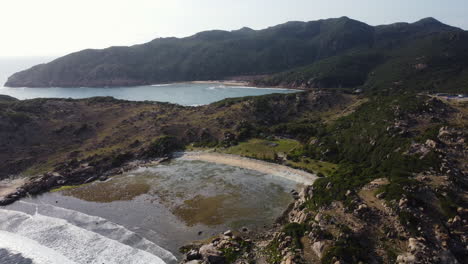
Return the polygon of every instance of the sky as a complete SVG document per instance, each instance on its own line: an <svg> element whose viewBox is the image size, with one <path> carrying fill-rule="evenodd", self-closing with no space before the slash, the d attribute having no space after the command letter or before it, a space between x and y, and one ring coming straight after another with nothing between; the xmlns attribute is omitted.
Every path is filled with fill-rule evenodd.
<svg viewBox="0 0 468 264"><path fill-rule="evenodd" d="M246 26L256 29L261 29L289 21L306 21L345 16L374 25L387 24L395 22L413 22L425 17L433 17L447 24L468 30L468 0L291 0L141 0L1 0L0 5L0 56L59 56L88 48L102 48L143 43L158 37L185 37L201 31L214 29L233 30Z"/></svg>

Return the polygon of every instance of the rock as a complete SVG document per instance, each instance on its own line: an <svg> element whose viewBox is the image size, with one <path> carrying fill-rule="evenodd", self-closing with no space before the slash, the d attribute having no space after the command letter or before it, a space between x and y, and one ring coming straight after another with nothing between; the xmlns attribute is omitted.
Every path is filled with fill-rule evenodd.
<svg viewBox="0 0 468 264"><path fill-rule="evenodd" d="M413 253L414 254L420 252L424 249L424 245L421 243L415 238L409 238L408 242L408 246L409 252Z"/></svg>
<svg viewBox="0 0 468 264"><path fill-rule="evenodd" d="M323 215L321 213L317 213L314 219L316 222L320 222L322 219Z"/></svg>
<svg viewBox="0 0 468 264"><path fill-rule="evenodd" d="M284 257L282 262L280 263L283 264L292 264L296 263L294 261L294 256L290 254L289 254Z"/></svg>
<svg viewBox="0 0 468 264"><path fill-rule="evenodd" d="M296 200L298 200L300 197L299 193L296 191L295 190L292 194L293 198Z"/></svg>
<svg viewBox="0 0 468 264"><path fill-rule="evenodd" d="M288 242L287 241L283 241L279 244L278 249L280 249L281 250L287 248L288 244Z"/></svg>
<svg viewBox="0 0 468 264"><path fill-rule="evenodd" d="M232 231L230 230L228 230L224 232L223 235L230 237L234 236L233 235Z"/></svg>
<svg viewBox="0 0 468 264"><path fill-rule="evenodd" d="M462 216L467 215L468 215L468 209L462 208L463 207L458 207L457 209L457 213Z"/></svg>
<svg viewBox="0 0 468 264"><path fill-rule="evenodd" d="M326 250L327 242L325 241L318 241L314 243L313 242L312 249L317 256L321 259L325 250Z"/></svg>
<svg viewBox="0 0 468 264"><path fill-rule="evenodd" d="M365 204L361 204L359 205L357 210L361 211L364 210L365 210L369 207Z"/></svg>
<svg viewBox="0 0 468 264"><path fill-rule="evenodd" d="M56 172L52 172L51 175L55 177L63 177L60 173Z"/></svg>
<svg viewBox="0 0 468 264"><path fill-rule="evenodd" d="M407 205L408 200L405 198L401 198L399 201L399 207L401 208Z"/></svg>
<svg viewBox="0 0 468 264"><path fill-rule="evenodd" d="M429 140L426 140L425 144L428 148L435 149L437 146L437 142L433 141L435 140L427 139Z"/></svg>
<svg viewBox="0 0 468 264"><path fill-rule="evenodd" d="M384 192L380 193L379 192L376 196L376 198L381 199L383 199L385 197L386 193Z"/></svg>
<svg viewBox="0 0 468 264"><path fill-rule="evenodd" d="M16 201L18 199L14 198L3 198L5 199L0 199L0 206L5 206L10 204Z"/></svg>
<svg viewBox="0 0 468 264"><path fill-rule="evenodd" d="M186 262L186 264L199 264L203 263L199 260L193 260Z"/></svg>
<svg viewBox="0 0 468 264"><path fill-rule="evenodd" d="M399 263L403 263L408 264L416 263L416 258L415 256L410 254L405 254L407 255L400 255L397 257L397 261L395 262Z"/></svg>
<svg viewBox="0 0 468 264"><path fill-rule="evenodd" d="M221 256L221 252L212 244L206 244L208 245L203 245L199 250L200 255L206 260L211 256Z"/></svg>
<svg viewBox="0 0 468 264"><path fill-rule="evenodd" d="M226 261L224 257L222 256L211 255L209 256L208 256L206 260L207 260L208 263L213 264L222 264L226 263Z"/></svg>
<svg viewBox="0 0 468 264"><path fill-rule="evenodd" d="M185 257L188 261L201 259L202 258L201 254L197 251L193 249L191 250L187 253Z"/></svg>
<svg viewBox="0 0 468 264"><path fill-rule="evenodd" d="M450 222L451 222L451 226L453 227L457 227L461 226L462 222L460 216L456 215L458 216L456 216L453 218L452 218Z"/></svg>
<svg viewBox="0 0 468 264"><path fill-rule="evenodd" d="M105 181L109 178L106 176L101 176L100 178L99 176L99 181Z"/></svg>

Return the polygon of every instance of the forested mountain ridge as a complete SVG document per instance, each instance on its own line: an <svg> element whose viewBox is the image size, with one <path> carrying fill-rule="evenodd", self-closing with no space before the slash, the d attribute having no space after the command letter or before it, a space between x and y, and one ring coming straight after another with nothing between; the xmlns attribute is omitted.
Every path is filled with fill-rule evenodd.
<svg viewBox="0 0 468 264"><path fill-rule="evenodd" d="M26 87L127 86L182 81L226 79L236 76L249 76L268 75L265 79L257 80L257 85L279 85L309 88L314 87L355 87L367 82L369 74L373 71L384 71L383 76L389 75L385 67L397 63L408 54L420 53L423 58L441 57L441 50L454 51L450 55L450 61L436 60L441 63L452 65L452 56L457 57L457 68L447 75L465 75L468 37L466 31L443 24L432 18L427 18L414 23L399 23L374 27L346 17L306 22L290 22L261 30L254 30L247 28L228 32L219 30L205 31L186 38L159 38L144 44L127 47L112 47L100 50L88 49L59 58L47 64L38 65L13 75L8 80L6 85L12 87ZM297 78L297 71L306 73ZM327 71L335 75L330 77ZM336 68L346 73L341 74ZM425 62L420 63L424 69ZM310 67L318 69L310 71Z"/></svg>

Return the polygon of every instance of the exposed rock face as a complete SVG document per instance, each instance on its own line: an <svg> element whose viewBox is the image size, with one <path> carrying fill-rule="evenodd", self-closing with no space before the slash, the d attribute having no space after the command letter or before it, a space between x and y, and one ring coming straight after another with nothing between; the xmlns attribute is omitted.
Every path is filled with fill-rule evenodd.
<svg viewBox="0 0 468 264"><path fill-rule="evenodd" d="M314 242L314 245L313 243L312 248L314 252L320 260L323 256L325 251L326 251L327 247L330 243L330 241L316 241L318 242Z"/></svg>

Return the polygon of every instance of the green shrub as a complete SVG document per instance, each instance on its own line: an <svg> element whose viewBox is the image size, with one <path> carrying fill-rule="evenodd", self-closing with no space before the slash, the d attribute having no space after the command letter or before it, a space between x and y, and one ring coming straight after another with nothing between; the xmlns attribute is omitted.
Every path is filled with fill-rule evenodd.
<svg viewBox="0 0 468 264"><path fill-rule="evenodd" d="M307 225L303 224L295 223L289 223L283 227L283 231L287 236L291 236L295 247L298 248L303 248L303 246L300 240L304 235L304 234L307 230Z"/></svg>
<svg viewBox="0 0 468 264"><path fill-rule="evenodd" d="M170 154L173 152L182 148L182 146L178 140L178 139L172 136L161 136L153 141L145 152L145 156L148 158L155 158L165 156Z"/></svg>
<svg viewBox="0 0 468 264"><path fill-rule="evenodd" d="M132 159L135 156L130 152L126 152L124 153L120 153L114 156L111 163L113 167L118 167L122 165L126 162Z"/></svg>
<svg viewBox="0 0 468 264"><path fill-rule="evenodd" d="M323 264L333 264L335 258L345 263L357 263L361 261L368 264L369 256L369 249L367 245L363 245L364 238L356 237L352 232L347 226L341 226L341 231L343 234L335 243L333 246L326 250L321 260Z"/></svg>
<svg viewBox="0 0 468 264"><path fill-rule="evenodd" d="M31 118L28 114L20 112L7 112L6 115L11 121L17 125L21 125L25 124L31 120Z"/></svg>

